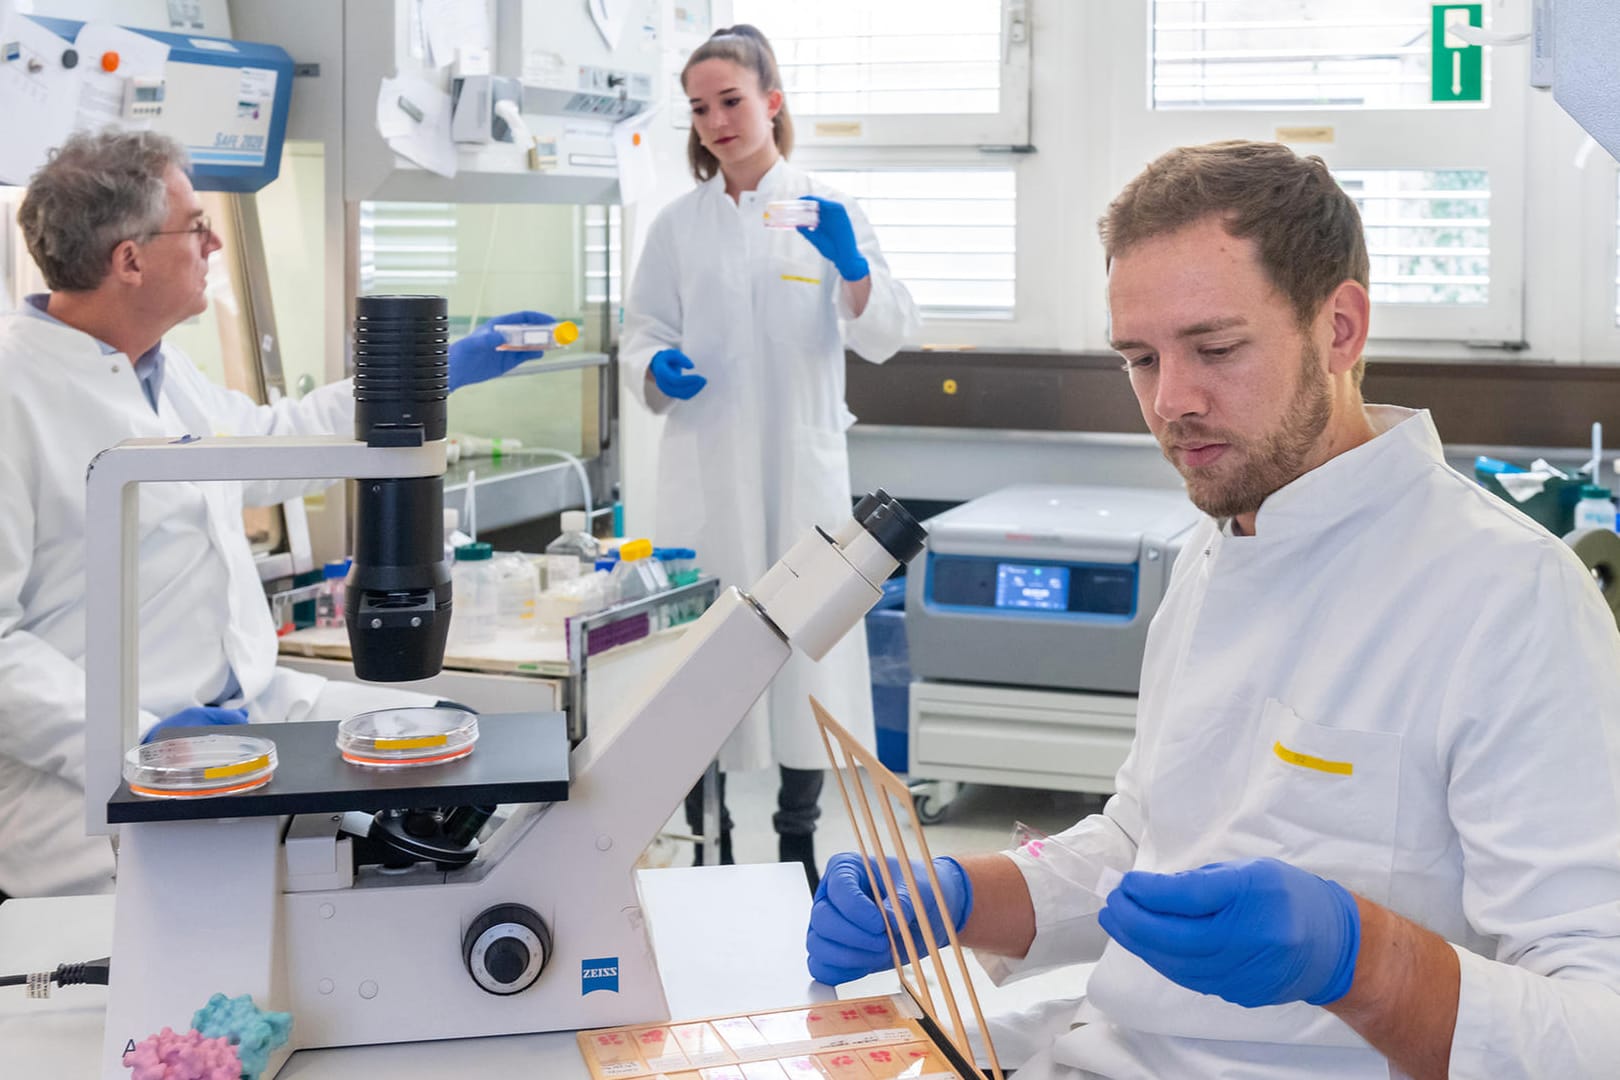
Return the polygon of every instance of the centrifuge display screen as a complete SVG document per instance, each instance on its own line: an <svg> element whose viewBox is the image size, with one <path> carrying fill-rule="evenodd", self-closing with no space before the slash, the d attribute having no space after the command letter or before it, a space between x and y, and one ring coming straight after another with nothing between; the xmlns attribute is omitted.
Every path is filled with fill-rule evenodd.
<svg viewBox="0 0 1620 1080"><path fill-rule="evenodd" d="M1070 571L1068 567L1011 563L998 563L995 607L999 608L1050 611L1064 611L1068 609Z"/></svg>

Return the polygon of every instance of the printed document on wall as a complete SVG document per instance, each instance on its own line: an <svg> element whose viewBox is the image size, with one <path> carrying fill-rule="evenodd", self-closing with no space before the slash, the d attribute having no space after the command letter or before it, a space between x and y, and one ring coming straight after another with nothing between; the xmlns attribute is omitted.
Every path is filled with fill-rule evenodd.
<svg viewBox="0 0 1620 1080"><path fill-rule="evenodd" d="M5 136L0 142L0 182L22 186L45 161L48 151L59 145L74 128L81 80L78 68L63 68L60 57L70 43L19 13L6 18L1 36L8 49L15 47L16 57L0 63L0 113L7 117Z"/></svg>
<svg viewBox="0 0 1620 1080"><path fill-rule="evenodd" d="M80 56L79 69L83 72L76 127L93 132L107 126L116 126L126 130L142 130L151 128L150 118L126 119L123 115L123 102L126 83L131 78L164 78L169 49L167 44L119 26L103 23L87 23L79 30L75 43ZM103 71L99 59L108 53L117 54L117 68L111 72Z"/></svg>
<svg viewBox="0 0 1620 1080"><path fill-rule="evenodd" d="M654 189L656 173L652 144L649 135L652 120L659 110L655 108L621 121L614 126L613 141L616 159L621 203L627 206L634 204L643 196Z"/></svg>
<svg viewBox="0 0 1620 1080"><path fill-rule="evenodd" d="M456 148L451 136L451 98L447 92L416 76L402 75L381 80L376 115L379 132L394 152L420 166L445 177L455 177L457 170Z"/></svg>
<svg viewBox="0 0 1620 1080"><path fill-rule="evenodd" d="M491 51L492 43L488 14L484 0L419 0L421 26L426 39L432 66L442 68L456 62L459 53Z"/></svg>
<svg viewBox="0 0 1620 1080"><path fill-rule="evenodd" d="M627 20L625 14L626 0L586 0L592 20L609 50L616 49Z"/></svg>

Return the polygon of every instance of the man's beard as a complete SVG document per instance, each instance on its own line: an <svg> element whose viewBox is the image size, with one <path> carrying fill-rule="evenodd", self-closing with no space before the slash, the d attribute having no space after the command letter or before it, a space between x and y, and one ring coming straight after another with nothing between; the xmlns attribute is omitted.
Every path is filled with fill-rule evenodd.
<svg viewBox="0 0 1620 1080"><path fill-rule="evenodd" d="M1166 457L1183 474L1190 500L1201 510L1218 519L1256 512L1267 497L1303 474L1307 461L1331 418L1333 401L1329 378L1320 365L1320 355L1314 343L1307 341L1301 359L1300 383L1279 428L1257 439L1207 428L1195 422L1171 421L1158 438ZM1170 446L1202 443L1227 443L1230 450L1209 468L1183 468L1171 453Z"/></svg>

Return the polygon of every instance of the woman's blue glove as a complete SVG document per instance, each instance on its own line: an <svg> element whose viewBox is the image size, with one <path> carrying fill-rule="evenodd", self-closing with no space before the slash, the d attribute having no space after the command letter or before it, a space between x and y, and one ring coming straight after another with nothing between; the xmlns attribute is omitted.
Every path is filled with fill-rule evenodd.
<svg viewBox="0 0 1620 1080"><path fill-rule="evenodd" d="M1343 997L1351 985L1360 942L1360 915L1353 895L1342 886L1281 861L1267 858L1212 864L1196 870L1167 875L1134 871L1126 874L1099 914L1100 925L1113 939L1177 984L1248 1007L1282 1004L1297 1001L1322 1006Z"/></svg>
<svg viewBox="0 0 1620 1080"><path fill-rule="evenodd" d="M231 709L212 706L197 706L187 708L160 721L152 727L142 739L143 743L150 742L158 731L165 728L238 725L247 723L247 713L245 709Z"/></svg>
<svg viewBox="0 0 1620 1080"><path fill-rule="evenodd" d="M879 908L882 880L870 881L862 856L847 852L831 856L815 895L806 940L809 972L818 981L834 986L892 966L890 947L884 924L886 916L893 917L897 905L886 899ZM937 857L932 861L942 891L943 909L959 932L973 910L972 883L959 863L951 857ZM920 959L927 949L897 858L889 857L889 869L899 895L898 911L910 926ZM914 859L912 869L937 942L942 944L948 939L940 905L935 904L928 882L926 864ZM899 943L903 959L906 955L903 942Z"/></svg>
<svg viewBox="0 0 1620 1080"><path fill-rule="evenodd" d="M539 312L525 310L498 316L485 322L476 330L450 345L448 352L449 391L480 382L502 375L524 361L543 355L543 350L499 350L506 338L493 328L498 324L547 324L557 321L550 316Z"/></svg>
<svg viewBox="0 0 1620 1080"><path fill-rule="evenodd" d="M703 375L682 373L693 368L693 362L678 349L664 349L655 354L650 363L649 370L659 390L669 397L681 400L690 399L705 387L707 380Z"/></svg>
<svg viewBox="0 0 1620 1080"><path fill-rule="evenodd" d="M815 196L802 196L803 199L815 202L819 208L819 222L814 228L799 226L797 231L809 240L819 253L833 263L841 277L846 281L855 282L867 277L869 273L869 262L859 251L848 211L841 203Z"/></svg>

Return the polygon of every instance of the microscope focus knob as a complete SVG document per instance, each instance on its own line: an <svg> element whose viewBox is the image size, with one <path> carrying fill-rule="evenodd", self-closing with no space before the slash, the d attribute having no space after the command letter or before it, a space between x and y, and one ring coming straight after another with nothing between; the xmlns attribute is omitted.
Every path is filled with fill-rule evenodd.
<svg viewBox="0 0 1620 1080"><path fill-rule="evenodd" d="M522 991L535 982L547 962L551 948L550 933L541 917L529 907L516 904L504 904L489 908L472 921L463 937L463 953L468 972L481 989L496 995L511 995Z"/></svg>

